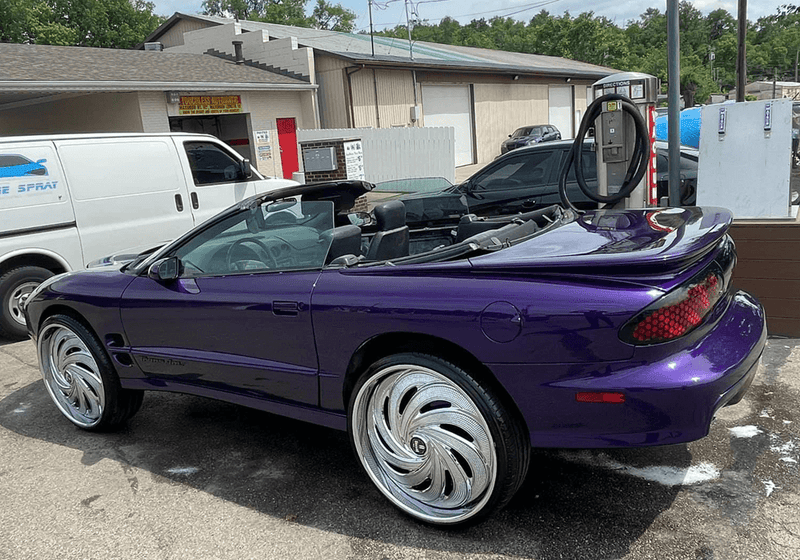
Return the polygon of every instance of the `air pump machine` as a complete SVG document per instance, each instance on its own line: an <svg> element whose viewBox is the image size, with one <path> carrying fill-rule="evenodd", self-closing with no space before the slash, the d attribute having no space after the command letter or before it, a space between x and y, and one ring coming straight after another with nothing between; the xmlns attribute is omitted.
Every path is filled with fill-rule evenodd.
<svg viewBox="0 0 800 560"><path fill-rule="evenodd" d="M657 78L648 74L629 72L610 75L594 83L592 87L594 100L587 109L560 176L560 193L563 205L578 211L566 197L566 178L570 166L574 165L576 179L580 188L587 197L608 207L643 208L657 206L656 165L654 138L655 106L659 87ZM595 147L597 163L598 186L596 190L588 187L583 176L582 155L582 145L587 132L593 125L595 132Z"/></svg>

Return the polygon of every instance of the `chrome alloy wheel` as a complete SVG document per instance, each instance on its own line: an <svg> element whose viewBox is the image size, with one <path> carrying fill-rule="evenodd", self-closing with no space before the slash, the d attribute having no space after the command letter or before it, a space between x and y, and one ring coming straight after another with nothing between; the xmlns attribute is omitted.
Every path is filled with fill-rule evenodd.
<svg viewBox="0 0 800 560"><path fill-rule="evenodd" d="M105 392L101 375L97 363L85 343L75 332L63 325L55 323L46 326L39 335L37 346L40 368L48 392L58 408L67 418L80 427L90 428L100 422L105 405Z"/></svg>
<svg viewBox="0 0 800 560"><path fill-rule="evenodd" d="M23 310L24 303L33 291L39 286L40 282L24 282L13 289L7 302L9 314L12 319L23 326L27 325Z"/></svg>
<svg viewBox="0 0 800 560"><path fill-rule="evenodd" d="M478 407L465 391L451 379L433 370L419 365L401 364L389 366L375 373L359 390L354 401L352 415L354 443L358 454L370 477L384 495L396 505L416 518L433 523L444 524L461 522L477 514L490 499L496 481L497 457L491 432Z"/></svg>

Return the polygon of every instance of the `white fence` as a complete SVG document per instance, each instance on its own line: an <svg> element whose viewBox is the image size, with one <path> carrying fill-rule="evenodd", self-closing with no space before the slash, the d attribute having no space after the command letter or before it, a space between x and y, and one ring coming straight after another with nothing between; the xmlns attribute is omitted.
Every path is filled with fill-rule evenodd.
<svg viewBox="0 0 800 560"><path fill-rule="evenodd" d="M455 133L452 127L431 128L421 127L381 128L298 130L297 135L299 142L335 139L361 138L363 146L365 180L375 183L392 180L423 177L443 177L452 183L455 181Z"/></svg>

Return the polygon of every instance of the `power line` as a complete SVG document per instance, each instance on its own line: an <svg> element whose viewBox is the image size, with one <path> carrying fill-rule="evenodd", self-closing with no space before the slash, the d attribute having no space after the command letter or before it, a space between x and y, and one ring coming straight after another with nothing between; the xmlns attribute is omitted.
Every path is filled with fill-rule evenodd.
<svg viewBox="0 0 800 560"><path fill-rule="evenodd" d="M445 16L441 18L427 18L423 21L430 22L438 22L449 17L454 19L482 15L493 14L499 17L507 17L555 3L561 0L540 0L526 6L491 10L473 13L453 15ZM417 2L413 4L432 3L444 2L449 0L420 0ZM383 23L374 25L377 27L387 27L393 24ZM507 13L500 13L508 10L513 10ZM396 0L388 0L391 2Z"/></svg>

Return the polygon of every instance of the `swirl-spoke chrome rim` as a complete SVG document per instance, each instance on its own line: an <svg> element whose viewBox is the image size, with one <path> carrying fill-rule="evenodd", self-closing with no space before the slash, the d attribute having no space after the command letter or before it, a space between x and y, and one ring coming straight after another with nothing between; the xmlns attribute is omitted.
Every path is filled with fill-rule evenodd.
<svg viewBox="0 0 800 560"><path fill-rule="evenodd" d="M62 325L53 324L45 327L38 338L38 350L40 369L48 392L58 408L65 416L80 427L87 428L94 426L100 421L105 405L105 393L101 376L96 362L88 348L78 335L70 329Z"/></svg>
<svg viewBox="0 0 800 560"><path fill-rule="evenodd" d="M26 321L23 310L24 303L30 295L38 286L40 282L25 282L15 287L11 293L7 304L9 313L12 319L21 325L26 326Z"/></svg>
<svg viewBox="0 0 800 560"><path fill-rule="evenodd" d="M377 373L361 387L354 402L352 426L357 452L371 479L392 502L415 517L434 523L457 523L477 514L490 499L496 478L496 451L489 427L473 400L451 379L431 369L419 365L403 364L388 367Z"/></svg>

